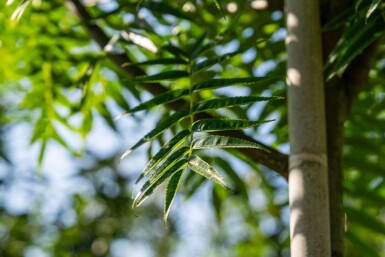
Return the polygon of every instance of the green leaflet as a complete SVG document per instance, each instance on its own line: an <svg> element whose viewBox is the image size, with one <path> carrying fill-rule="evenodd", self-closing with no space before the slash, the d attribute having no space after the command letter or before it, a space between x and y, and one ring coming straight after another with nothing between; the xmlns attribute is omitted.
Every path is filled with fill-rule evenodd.
<svg viewBox="0 0 385 257"><path fill-rule="evenodd" d="M199 54L204 41L207 37L209 31L207 29L202 35L192 47L189 52L190 52L189 60L194 60Z"/></svg>
<svg viewBox="0 0 385 257"><path fill-rule="evenodd" d="M188 59L188 55L185 51L178 47L170 43L170 44L167 45L162 47L163 50L167 51L172 54L176 57L180 58L181 59Z"/></svg>
<svg viewBox="0 0 385 257"><path fill-rule="evenodd" d="M206 44L202 46L200 50L200 54L201 54L210 49L220 44L224 39L224 38L236 29L238 22L239 19L241 15L239 15L234 18L234 20L233 18L229 25L224 31L217 35L214 39L210 41Z"/></svg>
<svg viewBox="0 0 385 257"><path fill-rule="evenodd" d="M189 94L189 90L187 89L178 89L170 91L159 95L147 101L142 103L135 107L129 110L115 118L115 120L116 120L126 115L128 115L136 112L145 110L149 110L154 107L159 105L175 101Z"/></svg>
<svg viewBox="0 0 385 257"><path fill-rule="evenodd" d="M177 162L170 168L161 175L158 179L153 181L153 183L149 184L149 186L145 188L145 191L142 191L138 194L133 203L133 207L135 206L137 207L143 203L147 198L149 196L165 181L179 170L186 166L188 161L186 160L188 159L182 159Z"/></svg>
<svg viewBox="0 0 385 257"><path fill-rule="evenodd" d="M212 135L207 135L209 136L205 136L199 137L193 140L192 144L192 148L194 149L198 149L213 148L213 147L220 148L253 148L268 152L270 151L263 146L259 144L245 140L237 138L224 136Z"/></svg>
<svg viewBox="0 0 385 257"><path fill-rule="evenodd" d="M188 130L183 130L173 137L172 139L162 146L160 150L155 154L153 158L149 160L149 161L142 172L142 173L137 179L135 183L136 184L145 176L161 161L173 150L181 144L183 139L190 135L190 131Z"/></svg>
<svg viewBox="0 0 385 257"><path fill-rule="evenodd" d="M192 155L189 160L188 165L189 168L195 172L217 183L223 187L229 190L230 190L222 175L217 171L210 165L199 157L195 155Z"/></svg>
<svg viewBox="0 0 385 257"><path fill-rule="evenodd" d="M119 160L121 160L131 153L134 150L143 144L151 140L179 121L184 118L186 118L189 113L186 109L182 111L176 112L166 119L158 124L156 128L151 131L141 139L132 147L123 153Z"/></svg>
<svg viewBox="0 0 385 257"><path fill-rule="evenodd" d="M216 6L221 13L224 18L225 18L225 14L224 14L221 2L221 0L214 0L214 1L216 5Z"/></svg>
<svg viewBox="0 0 385 257"><path fill-rule="evenodd" d="M209 89L214 89L223 87L227 86L238 85L255 85L259 83L264 83L268 81L277 81L285 79L282 77L274 76L270 76L268 77L252 77L242 78L216 79L212 79L195 84L192 88L192 91L199 91Z"/></svg>
<svg viewBox="0 0 385 257"><path fill-rule="evenodd" d="M164 207L164 214L163 218L164 222L164 225L167 229L167 219L173 202L181 182L182 176L184 172L184 170L180 170L176 172L172 176L168 183L167 187L166 192Z"/></svg>
<svg viewBox="0 0 385 257"><path fill-rule="evenodd" d="M241 96L239 97L226 97L215 99L208 100L199 102L192 107L191 112L191 113L195 113L202 112L209 110L236 106L251 104L260 101L264 101L279 100L284 98L278 97L271 97L249 96Z"/></svg>
<svg viewBox="0 0 385 257"><path fill-rule="evenodd" d="M239 130L248 128L260 125L269 122L274 121L272 120L268 120L254 121L238 119L215 118L211 118L209 119L202 119L197 121L192 124L192 131L197 132L204 132L202 131L209 132L215 131L234 130Z"/></svg>
<svg viewBox="0 0 385 257"><path fill-rule="evenodd" d="M214 58L205 60L197 64L196 64L192 67L192 71L193 73L197 72L206 68L208 68L225 60L227 60L231 58L231 57L240 53L241 53L241 51L237 51L235 52L230 53Z"/></svg>
<svg viewBox="0 0 385 257"><path fill-rule="evenodd" d="M139 66L156 65L160 64L161 65L171 65L180 64L184 64L188 63L184 60L179 58L159 58L161 59L150 60L138 63L129 63L125 64L128 66L133 65Z"/></svg>
<svg viewBox="0 0 385 257"><path fill-rule="evenodd" d="M189 74L185 71L181 70L175 70L173 71L169 71L160 73L153 75L148 75L136 77L130 80L130 81L139 82L158 82L166 80L172 80L181 78L188 77Z"/></svg>

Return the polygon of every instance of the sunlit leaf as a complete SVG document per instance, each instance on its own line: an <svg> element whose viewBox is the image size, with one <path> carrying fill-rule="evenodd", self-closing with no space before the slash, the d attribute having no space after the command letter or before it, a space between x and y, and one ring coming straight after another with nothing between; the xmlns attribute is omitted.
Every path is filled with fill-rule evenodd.
<svg viewBox="0 0 385 257"><path fill-rule="evenodd" d="M192 131L199 132L205 131L206 132L218 131L231 130L239 130L248 128L260 125L269 122L274 121L272 120L251 121L249 120L232 119L222 118L212 118L208 119L202 119L197 121L192 124Z"/></svg>
<svg viewBox="0 0 385 257"><path fill-rule="evenodd" d="M269 122L274 121L272 120L263 120L259 121L245 120L240 120L221 118L212 118L210 119L202 119L195 122L193 124L191 130L197 132L205 131L208 132L215 131L232 130L236 130L249 128L253 127Z"/></svg>
<svg viewBox="0 0 385 257"><path fill-rule="evenodd" d="M189 160L188 165L189 168L195 172L211 180L225 188L230 190L230 188L228 187L226 182L221 174L217 171L209 164L196 155L192 155Z"/></svg>
<svg viewBox="0 0 385 257"><path fill-rule="evenodd" d="M167 227L167 219L173 202L180 185L181 180L184 172L184 170L180 170L175 173L172 176L168 183L166 191L166 194L164 206L164 217L163 215L164 222L164 226Z"/></svg>
<svg viewBox="0 0 385 257"><path fill-rule="evenodd" d="M187 117L188 113L188 111L184 110L185 111L180 111L173 114L169 117L163 121L158 124L157 124L156 128L151 131L147 134L141 139L132 147L128 150L123 153L120 159L124 158L128 155L134 150L145 143L151 140L169 128L182 119Z"/></svg>
<svg viewBox="0 0 385 257"><path fill-rule="evenodd" d="M191 111L192 113L196 113L214 109L225 108L236 106L251 104L255 103L256 102L263 101L280 100L284 98L278 97L272 97L250 96L242 96L240 97L226 97L215 99L208 100L199 102L193 106Z"/></svg>
<svg viewBox="0 0 385 257"><path fill-rule="evenodd" d="M19 21L28 5L29 5L30 1L31 0L23 0L23 1L16 9L13 13L10 19L13 23L14 24L15 24Z"/></svg>
<svg viewBox="0 0 385 257"><path fill-rule="evenodd" d="M379 6L382 1L383 0L373 0L366 14L366 19L368 19Z"/></svg>
<svg viewBox="0 0 385 257"><path fill-rule="evenodd" d="M136 45L141 47L151 52L156 53L158 52L158 48L157 47L149 38L139 34L132 31L122 31L120 34L121 38L133 43Z"/></svg>
<svg viewBox="0 0 385 257"><path fill-rule="evenodd" d="M245 140L237 138L224 136L212 135L207 135L209 136L205 136L199 137L193 140L192 144L192 148L195 149L218 148L253 148L269 152L265 147L259 144Z"/></svg>

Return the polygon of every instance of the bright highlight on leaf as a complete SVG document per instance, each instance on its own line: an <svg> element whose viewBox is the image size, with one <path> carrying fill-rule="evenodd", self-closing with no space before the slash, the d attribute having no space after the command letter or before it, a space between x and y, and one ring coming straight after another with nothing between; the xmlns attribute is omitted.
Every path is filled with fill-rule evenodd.
<svg viewBox="0 0 385 257"><path fill-rule="evenodd" d="M10 19L13 24L17 24L22 16L25 10L29 4L30 2L30 0L23 0L23 1L17 8L13 13ZM11 2L6 3L9 5L13 3Z"/></svg>
<svg viewBox="0 0 385 257"><path fill-rule="evenodd" d="M225 188L229 190L231 190L227 185L227 184L222 175L217 171L210 165L199 157L195 155L192 155L189 160L188 165L189 168L195 172L211 180Z"/></svg>
<svg viewBox="0 0 385 257"><path fill-rule="evenodd" d="M272 120L253 121L245 120L234 119L216 118L213 118L209 119L205 119L199 120L193 123L192 126L192 131L197 132L203 132L203 131L207 132L218 131L233 130L237 130L244 129L256 126L269 122L274 121Z"/></svg>
<svg viewBox="0 0 385 257"><path fill-rule="evenodd" d="M147 50L155 53L158 52L158 49L154 43L148 38L142 35L135 33L131 31L122 31L120 34L122 38L128 41L130 41L139 46L142 47Z"/></svg>
<svg viewBox="0 0 385 257"><path fill-rule="evenodd" d="M261 150L266 152L270 151L263 146L259 144L245 140L232 137L214 135L210 135L208 136L204 136L194 139L192 143L192 148L195 149L219 148L253 148Z"/></svg>

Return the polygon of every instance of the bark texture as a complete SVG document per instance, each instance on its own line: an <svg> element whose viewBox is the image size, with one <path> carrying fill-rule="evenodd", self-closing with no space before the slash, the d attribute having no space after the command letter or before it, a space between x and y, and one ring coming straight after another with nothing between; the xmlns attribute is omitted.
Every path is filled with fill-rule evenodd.
<svg viewBox="0 0 385 257"><path fill-rule="evenodd" d="M287 69L289 124L289 139L291 147L291 153L289 163L289 200L291 211L290 223L291 247L291 255L297 257L326 257L331 255L330 238L329 213L328 178L327 179L326 137L325 118L322 49L318 1L296 0L286 0L287 20L287 39L288 65Z"/></svg>

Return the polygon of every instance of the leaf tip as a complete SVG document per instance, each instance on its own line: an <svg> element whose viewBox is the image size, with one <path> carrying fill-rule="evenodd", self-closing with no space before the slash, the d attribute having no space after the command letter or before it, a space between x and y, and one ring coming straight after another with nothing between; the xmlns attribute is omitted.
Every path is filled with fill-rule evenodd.
<svg viewBox="0 0 385 257"><path fill-rule="evenodd" d="M131 113L127 111L128 112L125 112L117 116L113 119L114 121L115 122L124 117L127 116L131 115Z"/></svg>
<svg viewBox="0 0 385 257"><path fill-rule="evenodd" d="M130 154L130 153L134 150L130 149L126 151L125 151L120 158L119 161L121 161Z"/></svg>

